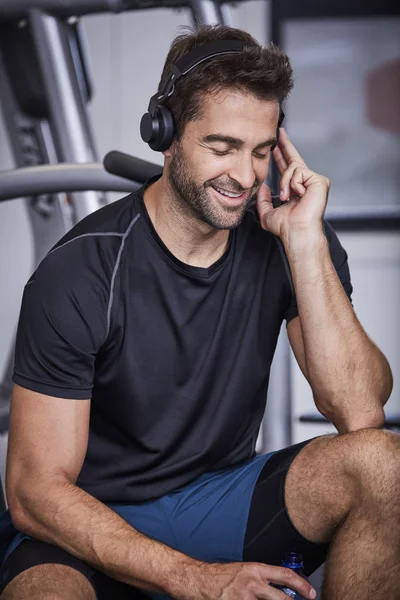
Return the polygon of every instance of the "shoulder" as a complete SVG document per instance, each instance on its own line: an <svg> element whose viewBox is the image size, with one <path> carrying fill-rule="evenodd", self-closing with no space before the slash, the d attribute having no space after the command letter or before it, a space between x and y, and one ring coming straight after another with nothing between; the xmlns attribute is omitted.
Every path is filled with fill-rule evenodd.
<svg viewBox="0 0 400 600"><path fill-rule="evenodd" d="M25 290L31 300L53 311L66 315L76 311L87 314L91 312L103 315L107 312L114 279L118 268L123 241L134 225L137 214L134 193L125 198L108 205L93 213L81 221L56 244L43 259L29 280Z"/></svg>
<svg viewBox="0 0 400 600"><path fill-rule="evenodd" d="M116 201L106 205L90 214L78 223L52 248L50 252L55 249L74 239L78 239L87 236L106 236L110 235L121 236L125 234L138 212L138 197L140 189Z"/></svg>
<svg viewBox="0 0 400 600"><path fill-rule="evenodd" d="M100 274L104 274L108 280L113 271L122 242L129 233L138 218L138 213L135 192L113 203L107 205L87 216L68 232L48 253L41 262L32 279L42 275L48 277L62 278L65 284L71 280L76 280L83 276L89 280L93 278L99 280Z"/></svg>

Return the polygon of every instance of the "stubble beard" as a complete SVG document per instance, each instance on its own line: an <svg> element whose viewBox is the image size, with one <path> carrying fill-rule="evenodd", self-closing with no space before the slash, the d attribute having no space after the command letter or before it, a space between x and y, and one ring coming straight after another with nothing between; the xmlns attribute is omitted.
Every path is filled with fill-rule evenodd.
<svg viewBox="0 0 400 600"><path fill-rule="evenodd" d="M232 191L243 192L243 189L238 189L238 184L232 180L223 182L219 180L210 180L199 186L189 174L183 154L177 147L169 166L168 179L174 196L173 201L177 210L185 217L194 218L216 229L227 230L236 228L241 222L245 212L249 205L255 198L259 185L256 181L243 204L238 207L227 207L217 204L217 200L212 198L213 192L206 189L213 185Z"/></svg>

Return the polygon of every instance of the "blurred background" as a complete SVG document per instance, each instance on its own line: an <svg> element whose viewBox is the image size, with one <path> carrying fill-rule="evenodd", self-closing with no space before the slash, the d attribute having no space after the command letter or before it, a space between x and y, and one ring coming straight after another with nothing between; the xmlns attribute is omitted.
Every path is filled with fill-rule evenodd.
<svg viewBox="0 0 400 600"><path fill-rule="evenodd" d="M224 22L248 31L264 45L273 39L290 55L295 75L295 87L285 107L285 127L310 168L329 177L332 185L326 217L335 228L348 254L354 292L353 299L355 310L366 331L388 358L394 375L394 389L386 408L387 416L394 426L399 421L400 407L400 109L400 10L388 2L309 0L250 0L231 4L208 3L222 9ZM207 2L187 2L188 8L171 8L168 3L157 2L164 7L117 13L101 13L69 20L71 27L79 26L80 52L85 56L86 76L92 90L90 102L85 107L90 119L91 152L76 152L61 158L56 142L49 145L48 161L95 162L113 148L161 165L162 155L151 151L141 140L139 130L140 117L147 109L149 99L155 92L169 45L181 26L193 24L193 6L207 8ZM51 225L51 203L48 197L36 198L29 197L0 202L0 374L1 388L0 411L0 472L3 483L7 437L7 419L13 344L23 287L40 258L62 234ZM293 358L283 326L273 365L266 413L258 443L258 452L267 452L335 429L329 423L319 420L310 389ZM44 140L51 137L51 129L38 110L28 118L20 105L16 120L12 114L7 88L12 77L8 64L9 51L3 47L0 69L0 171L42 162L34 157L28 128L39 123ZM25 19L17 19L14 34L29 26ZM64 225L68 229L67 211L72 204L63 199ZM106 201L112 201L124 194L108 193ZM35 15L36 36L40 34L39 16ZM271 184L276 186L276 177L271 173ZM96 202L105 202L103 194ZM18 121L17 129L11 122Z"/></svg>

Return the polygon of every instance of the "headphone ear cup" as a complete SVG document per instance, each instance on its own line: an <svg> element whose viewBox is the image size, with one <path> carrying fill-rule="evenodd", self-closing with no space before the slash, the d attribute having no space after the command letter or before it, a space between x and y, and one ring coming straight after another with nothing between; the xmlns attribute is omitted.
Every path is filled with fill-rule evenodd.
<svg viewBox="0 0 400 600"><path fill-rule="evenodd" d="M168 149L172 143L175 134L175 130L174 121L171 113L168 108L163 105L159 105L157 108L156 115L159 125L157 138L151 143L148 144L153 150L162 152Z"/></svg>
<svg viewBox="0 0 400 600"><path fill-rule="evenodd" d="M159 126L158 119L152 117L150 113L148 111L141 117L140 130L141 137L144 142L149 144L153 142L157 138L159 130Z"/></svg>
<svg viewBox="0 0 400 600"><path fill-rule="evenodd" d="M173 140L175 130L173 118L169 110L164 105L159 105L156 110L154 118L148 111L142 117L140 125L140 131L142 140L147 143L152 150L161 152L169 148Z"/></svg>

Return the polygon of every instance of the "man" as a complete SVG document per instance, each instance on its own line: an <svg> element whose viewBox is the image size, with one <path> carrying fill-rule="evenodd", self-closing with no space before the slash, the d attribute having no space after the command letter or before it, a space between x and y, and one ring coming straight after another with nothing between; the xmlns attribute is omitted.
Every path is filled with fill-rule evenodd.
<svg viewBox="0 0 400 600"><path fill-rule="evenodd" d="M295 589L307 600L316 594L301 577L279 566L285 550L302 553L307 574L327 559L324 600L399 599L399 437L379 429L384 421L383 406L391 393L392 377L386 359L361 328L349 300L351 289L346 255L332 229L323 220L329 188L329 180L309 170L282 128L273 154L281 176L281 207L274 209L265 181L276 136L281 103L292 88L292 73L287 57L274 46L264 50L245 32L220 26L203 28L176 38L167 57L163 82L180 56L215 40L240 40L243 49L206 59L179 79L164 104L175 118L175 136L166 150L163 176L148 183L143 190L106 207L83 220L48 254L25 288L18 335L8 458L7 493L15 535L2 570L2 600L48 598L133 598L138 587L154 598L167 596L184 600L285 599L279 585ZM294 353L313 390L316 407L334 423L340 435L321 437L266 456L255 456L255 443L265 404L269 369L283 318ZM295 291L294 298L277 239L285 248Z"/></svg>

